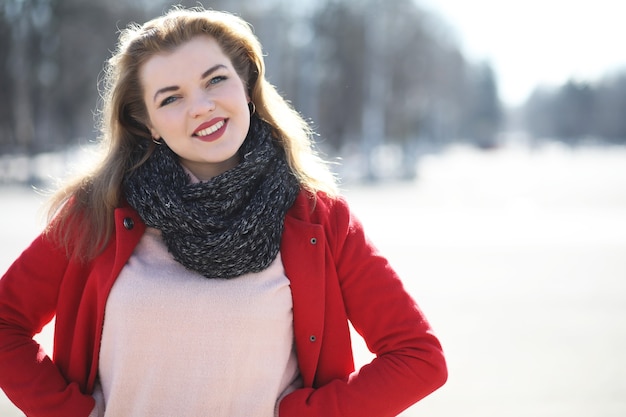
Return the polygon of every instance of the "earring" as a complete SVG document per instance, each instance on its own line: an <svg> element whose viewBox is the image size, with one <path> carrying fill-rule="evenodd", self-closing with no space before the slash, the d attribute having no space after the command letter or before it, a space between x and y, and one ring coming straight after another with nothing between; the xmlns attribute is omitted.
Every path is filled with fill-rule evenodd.
<svg viewBox="0 0 626 417"><path fill-rule="evenodd" d="M157 145L161 145L164 143L158 139L153 137L152 139L153 143L155 143Z"/></svg>
<svg viewBox="0 0 626 417"><path fill-rule="evenodd" d="M250 101L248 104L249 109L250 113L250 115L253 115L256 111L256 107L254 103L255 102Z"/></svg>

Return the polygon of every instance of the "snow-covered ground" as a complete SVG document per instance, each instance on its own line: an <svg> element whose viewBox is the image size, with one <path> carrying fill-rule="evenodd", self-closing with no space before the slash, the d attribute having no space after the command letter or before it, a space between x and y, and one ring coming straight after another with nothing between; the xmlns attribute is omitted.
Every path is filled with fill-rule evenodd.
<svg viewBox="0 0 626 417"><path fill-rule="evenodd" d="M626 148L589 148L576 150L554 145L533 150L512 146L488 152L459 147L419 160L417 181L371 185L345 184L346 195L374 241L387 254L431 321L447 352L450 376L446 386L405 412L402 417L447 417L461 415L465 417L622 417L626 415L626 216ZM2 273L43 225L37 213L43 198L26 189L4 187L0 189L3 215L0 219L0 269ZM0 397L0 417L22 416L4 397ZM364 363L371 356L359 340L355 342L357 362ZM39 338L46 347L51 345L49 329Z"/></svg>

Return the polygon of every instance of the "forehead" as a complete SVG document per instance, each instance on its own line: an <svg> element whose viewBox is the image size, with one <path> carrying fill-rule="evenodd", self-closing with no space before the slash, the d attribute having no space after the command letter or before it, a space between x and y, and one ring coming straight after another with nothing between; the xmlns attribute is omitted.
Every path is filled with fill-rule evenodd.
<svg viewBox="0 0 626 417"><path fill-rule="evenodd" d="M171 50L155 54L144 63L140 70L140 81L147 90L151 85L159 88L163 82L170 84L182 80L197 81L208 68L220 64L232 69L231 61L223 52L216 40L208 36L197 36Z"/></svg>

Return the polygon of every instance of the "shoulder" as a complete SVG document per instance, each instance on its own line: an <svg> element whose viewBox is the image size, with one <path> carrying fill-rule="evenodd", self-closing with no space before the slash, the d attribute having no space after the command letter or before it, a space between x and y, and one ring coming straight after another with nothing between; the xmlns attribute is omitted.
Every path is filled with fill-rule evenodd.
<svg viewBox="0 0 626 417"><path fill-rule="evenodd" d="M348 220L350 217L350 209L348 204L344 197L339 195L332 196L322 192L313 193L306 190L301 190L294 203L288 212L286 216L299 220L311 223L319 224L323 224L333 220L337 217Z"/></svg>
<svg viewBox="0 0 626 417"><path fill-rule="evenodd" d="M350 237L362 234L362 226L358 219L353 215L346 199L342 196L330 196L322 192L314 194L306 191L301 191L294 204L287 214L286 227L291 231L302 232L312 227L322 231L333 253L340 253L347 240L354 240Z"/></svg>

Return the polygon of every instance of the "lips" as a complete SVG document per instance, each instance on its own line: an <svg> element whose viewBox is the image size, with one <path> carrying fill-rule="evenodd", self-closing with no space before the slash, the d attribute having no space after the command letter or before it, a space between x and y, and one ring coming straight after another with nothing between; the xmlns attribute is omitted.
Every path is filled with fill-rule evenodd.
<svg viewBox="0 0 626 417"><path fill-rule="evenodd" d="M221 119L217 123L213 122L203 123L193 132L193 135L200 137L209 136L221 129L226 124L226 120Z"/></svg>
<svg viewBox="0 0 626 417"><path fill-rule="evenodd" d="M192 136L204 142L212 142L221 138L226 130L226 126L228 126L228 119L220 118L203 123L195 129Z"/></svg>

